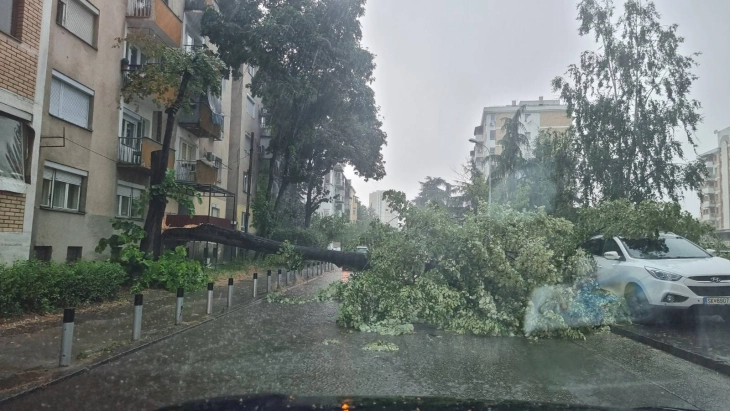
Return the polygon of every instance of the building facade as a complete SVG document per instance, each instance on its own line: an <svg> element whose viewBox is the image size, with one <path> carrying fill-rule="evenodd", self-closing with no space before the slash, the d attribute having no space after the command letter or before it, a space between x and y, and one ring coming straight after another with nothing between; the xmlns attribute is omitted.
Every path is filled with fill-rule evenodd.
<svg viewBox="0 0 730 411"><path fill-rule="evenodd" d="M383 199L384 190L379 190L369 194L369 208L374 211L375 217L383 223L388 224L394 227L399 227L399 217L397 213L391 209L389 203Z"/></svg>
<svg viewBox="0 0 730 411"><path fill-rule="evenodd" d="M501 141L505 134L502 128L506 118L513 118L518 109L524 105L525 109L520 119L524 129L525 134L532 143L540 132L548 130L566 130L571 124L571 120L566 114L567 107L558 100L544 100L541 95L538 100L517 101L513 100L511 105L484 107L482 115L480 125L474 128L474 149L470 152L473 162L487 175L489 171L488 162L489 155L500 155L502 151ZM528 146L523 154L529 158L531 154Z"/></svg>
<svg viewBox="0 0 730 411"><path fill-rule="evenodd" d="M45 74L47 65L52 2L41 0L0 0L0 264L30 258L35 201L34 193L38 184L37 164L41 142L41 130L45 92Z"/></svg>
<svg viewBox="0 0 730 411"><path fill-rule="evenodd" d="M35 257L43 260L72 261L79 258L96 259L95 247L100 239L112 235L111 220L116 218L143 224L144 214L135 205L144 189L149 187L153 153L161 149L167 114L150 98L125 103L121 98L121 90L130 73L149 63L142 52L131 45L117 42L136 30L168 46L190 50L200 47L216 48L200 35L200 19L206 7L216 7L214 0L128 0L90 3L85 0L65 0L56 2L38 2L48 5L48 25L51 41L47 51L48 63L41 72L42 97L40 135L43 142L33 169L39 180L31 191L35 200L32 230L29 243ZM194 202L194 210L187 210L173 201L167 204L164 227L180 227L192 224L209 223L228 228L247 230L249 196L253 195L258 171L256 149L260 143L261 101L249 95L246 87L255 71L244 66L244 77L235 81L222 75L220 98L208 93L195 97L192 111L179 111L174 125L168 169L174 170L177 182L187 186L191 195L200 195L202 203ZM190 255L212 258L225 254L224 248L192 243L189 247Z"/></svg>
<svg viewBox="0 0 730 411"><path fill-rule="evenodd" d="M716 228L723 238L727 237L725 229L730 231L730 154L728 150L730 143L730 127L717 131L718 147L700 155L699 158L703 160L709 173L702 189L702 198L700 206L700 220L708 223Z"/></svg>
<svg viewBox="0 0 730 411"><path fill-rule="evenodd" d="M336 216L340 217L344 216L352 221L351 208L352 197L354 194L354 190L351 185L351 180L344 177L344 166L338 163L333 169L323 177L323 182L324 188L328 193L328 200L320 205L316 212L323 216Z"/></svg>

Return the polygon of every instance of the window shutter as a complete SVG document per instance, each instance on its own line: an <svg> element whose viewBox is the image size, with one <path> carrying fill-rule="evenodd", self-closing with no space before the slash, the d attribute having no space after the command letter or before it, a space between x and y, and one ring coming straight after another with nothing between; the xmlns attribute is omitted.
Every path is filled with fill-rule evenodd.
<svg viewBox="0 0 730 411"><path fill-rule="evenodd" d="M89 107L90 99L88 95L73 87L66 84L62 84L62 97L61 117L72 123L85 128L89 128Z"/></svg>
<svg viewBox="0 0 730 411"><path fill-rule="evenodd" d="M44 167L43 174L43 179L52 180L53 178L53 169L46 167Z"/></svg>
<svg viewBox="0 0 730 411"><path fill-rule="evenodd" d="M61 98L63 86L63 83L55 78L52 77L49 109L49 113L57 117L61 117L60 109L61 103Z"/></svg>
<svg viewBox="0 0 730 411"><path fill-rule="evenodd" d="M82 182L82 178L81 176L64 171L60 170L55 170L55 177L56 181L59 181L71 184L80 186Z"/></svg>
<svg viewBox="0 0 730 411"><path fill-rule="evenodd" d="M162 123L163 119L162 115L162 111L154 111L153 116L153 123L152 125L153 133L152 138L160 143L162 139Z"/></svg>
<svg viewBox="0 0 730 411"><path fill-rule="evenodd" d="M94 43L94 36L95 16L90 10L75 0L68 0L66 8L66 28L86 42L93 45Z"/></svg>
<svg viewBox="0 0 730 411"><path fill-rule="evenodd" d="M117 188L117 195L129 197L132 197L132 188L127 186L122 185L118 185Z"/></svg>

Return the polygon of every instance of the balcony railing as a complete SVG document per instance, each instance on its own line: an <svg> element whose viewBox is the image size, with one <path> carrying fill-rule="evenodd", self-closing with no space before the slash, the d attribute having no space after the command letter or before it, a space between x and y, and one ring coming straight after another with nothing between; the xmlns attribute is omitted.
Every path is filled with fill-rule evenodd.
<svg viewBox="0 0 730 411"><path fill-rule="evenodd" d="M194 106L191 112L187 113L180 112L178 115L178 124L198 137L205 138L212 138L219 141L223 139L224 125L224 118L222 114L214 114L207 96L201 96Z"/></svg>
<svg viewBox="0 0 730 411"><path fill-rule="evenodd" d="M163 0L127 0L127 11L126 11L128 27L133 29L140 28L149 28L158 36L162 38L168 45L175 46L180 46L182 35L182 22L168 6Z"/></svg>
<svg viewBox="0 0 730 411"><path fill-rule="evenodd" d="M162 144L149 138L120 137L118 147L118 165L125 166L139 167L143 169L150 170L152 165L152 152L162 150ZM170 154L168 158L168 168L172 169L174 165L175 150L170 150Z"/></svg>
<svg viewBox="0 0 730 411"><path fill-rule="evenodd" d="M175 165L175 177L178 182L193 184L216 184L218 179L218 169L201 160L178 160Z"/></svg>

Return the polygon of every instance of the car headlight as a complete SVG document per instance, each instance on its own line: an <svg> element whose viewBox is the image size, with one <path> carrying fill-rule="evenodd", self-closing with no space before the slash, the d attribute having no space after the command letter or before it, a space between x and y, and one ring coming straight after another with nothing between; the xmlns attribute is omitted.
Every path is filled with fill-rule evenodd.
<svg viewBox="0 0 730 411"><path fill-rule="evenodd" d="M681 275L674 273L661 269L653 267L645 267L646 270L655 278L666 281L679 281L682 277Z"/></svg>

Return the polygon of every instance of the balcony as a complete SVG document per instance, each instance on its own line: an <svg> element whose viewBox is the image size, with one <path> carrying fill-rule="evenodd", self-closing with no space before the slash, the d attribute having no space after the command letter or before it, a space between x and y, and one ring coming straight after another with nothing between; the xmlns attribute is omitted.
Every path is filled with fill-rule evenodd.
<svg viewBox="0 0 730 411"><path fill-rule="evenodd" d="M151 173L152 161L152 152L162 150L162 144L149 138L138 138L120 137L118 144L118 155L117 164L121 167L125 167L136 168L147 173ZM168 169L173 169L175 164L175 151L171 149L168 161Z"/></svg>
<svg viewBox="0 0 730 411"><path fill-rule="evenodd" d="M182 22L174 13L163 0L127 0L127 23L129 28L136 29L143 28L150 29L168 45L178 47L181 45L182 30Z"/></svg>
<svg viewBox="0 0 730 411"><path fill-rule="evenodd" d="M205 215L167 215L165 222L168 227L173 228L183 228L187 226L205 224L211 224L228 229L235 228L235 224L230 220L224 218Z"/></svg>
<svg viewBox="0 0 730 411"><path fill-rule="evenodd" d="M213 185L217 184L218 169L217 169L203 160L178 160L175 165L176 181L188 184Z"/></svg>
<svg viewBox="0 0 730 411"><path fill-rule="evenodd" d="M222 112L220 105L220 99L210 98L207 96L201 96L195 104L191 112L187 113L181 111L177 117L178 124L198 137L203 138L212 138L218 141L223 140L224 122L224 118L222 114L216 114Z"/></svg>
<svg viewBox="0 0 730 411"><path fill-rule="evenodd" d="M702 208L712 208L716 207L716 204L714 202L708 201L703 201L701 205Z"/></svg>
<svg viewBox="0 0 730 411"><path fill-rule="evenodd" d="M260 129L261 137L264 138L269 138L272 136L270 127L262 126Z"/></svg>
<svg viewBox="0 0 730 411"><path fill-rule="evenodd" d="M716 192L715 188L714 186L710 186L702 189L704 195L705 194L715 194Z"/></svg>

